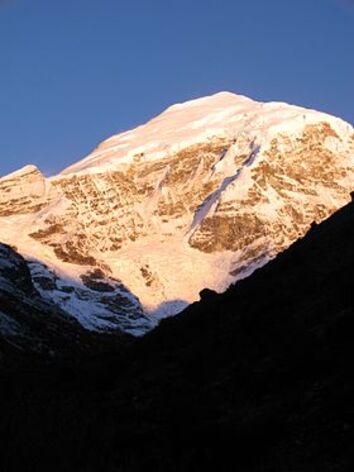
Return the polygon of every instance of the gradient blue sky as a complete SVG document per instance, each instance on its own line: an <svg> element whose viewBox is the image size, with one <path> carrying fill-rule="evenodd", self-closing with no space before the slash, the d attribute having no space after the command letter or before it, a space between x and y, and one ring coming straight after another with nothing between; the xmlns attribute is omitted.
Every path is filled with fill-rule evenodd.
<svg viewBox="0 0 354 472"><path fill-rule="evenodd" d="M262 100L279 100L319 109L338 115L354 123L354 0L175 0L0 0L0 175L33 162L49 175L80 159L104 138L144 122L171 104L222 90L228 90Z"/></svg>

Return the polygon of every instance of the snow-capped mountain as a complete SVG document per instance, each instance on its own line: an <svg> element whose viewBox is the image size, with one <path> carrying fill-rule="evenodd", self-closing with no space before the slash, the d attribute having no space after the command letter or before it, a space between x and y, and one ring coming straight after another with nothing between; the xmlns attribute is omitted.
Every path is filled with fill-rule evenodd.
<svg viewBox="0 0 354 472"><path fill-rule="evenodd" d="M29 166L0 179L0 241L13 245L28 260L33 282L42 297L59 305L79 320L87 329L110 330L118 328L134 334L141 334L154 325L159 318L174 314L199 297L199 292L206 287L222 292L233 282L248 275L305 234L313 222L320 222L350 201L350 192L354 190L354 131L351 125L330 115L282 103L261 103L223 91L215 95L172 106L146 124L107 139L88 156L56 176L46 179L36 167Z"/></svg>

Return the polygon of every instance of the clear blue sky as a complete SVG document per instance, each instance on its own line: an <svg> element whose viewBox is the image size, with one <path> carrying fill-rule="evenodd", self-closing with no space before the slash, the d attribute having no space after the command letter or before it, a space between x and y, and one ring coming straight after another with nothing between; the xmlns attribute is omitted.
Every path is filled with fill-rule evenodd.
<svg viewBox="0 0 354 472"><path fill-rule="evenodd" d="M49 175L82 158L100 141L116 132L136 126L157 114L170 104L222 90L228 90L262 100L281 100L327 111L354 123L354 0L126 0L0 0L0 175L33 162Z"/></svg>

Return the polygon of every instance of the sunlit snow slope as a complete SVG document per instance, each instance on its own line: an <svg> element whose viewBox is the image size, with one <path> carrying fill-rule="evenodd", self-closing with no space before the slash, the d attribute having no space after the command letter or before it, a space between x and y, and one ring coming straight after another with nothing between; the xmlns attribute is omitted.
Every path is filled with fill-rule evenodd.
<svg viewBox="0 0 354 472"><path fill-rule="evenodd" d="M114 136L100 144L89 156L65 170L60 175L47 179L33 165L0 179L0 241L15 245L20 253L30 260L35 284L41 295L61 305L87 328L109 330L119 328L139 335L155 324L158 318L176 313L195 299L205 286L221 292L233 281L246 276L306 233L313 221L320 222L349 201L354 185L354 131L351 125L335 117L283 103L261 103L223 91L215 95L172 106L148 123L133 130Z"/></svg>

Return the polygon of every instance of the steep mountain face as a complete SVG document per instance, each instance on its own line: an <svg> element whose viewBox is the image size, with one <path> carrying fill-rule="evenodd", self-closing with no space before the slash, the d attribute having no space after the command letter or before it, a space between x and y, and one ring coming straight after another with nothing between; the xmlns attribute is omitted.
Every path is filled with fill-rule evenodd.
<svg viewBox="0 0 354 472"><path fill-rule="evenodd" d="M204 286L222 292L234 281L249 275L254 269L264 264L308 231L312 222L320 222L348 202L354 186L354 130L350 125L335 117L283 103L261 103L229 93L220 94L172 106L145 125L106 140L86 158L54 177L45 178L36 167L29 166L0 180L0 240L13 245L29 260L34 284L43 297L61 305L89 329L110 330L118 327L133 334L141 334L153 326L158 318L177 313L196 298Z"/></svg>

